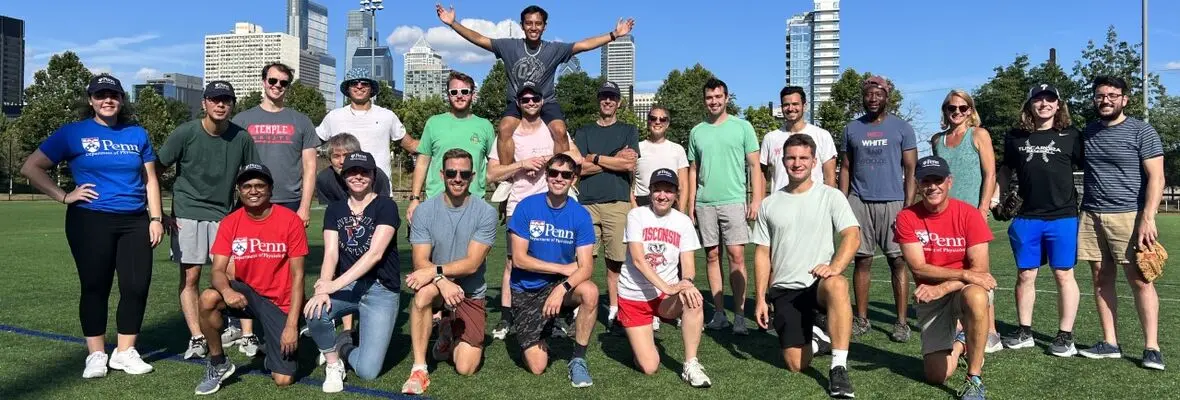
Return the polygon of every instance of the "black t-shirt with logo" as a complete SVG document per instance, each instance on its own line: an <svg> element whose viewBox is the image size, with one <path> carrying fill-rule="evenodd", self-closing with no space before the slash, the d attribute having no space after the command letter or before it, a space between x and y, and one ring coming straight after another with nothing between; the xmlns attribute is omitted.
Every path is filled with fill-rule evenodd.
<svg viewBox="0 0 1180 400"><path fill-rule="evenodd" d="M387 225L397 230L400 226L400 219L397 205L389 197L377 196L363 211L361 215L353 215L346 199L329 204L324 215L324 229L338 231L338 264L336 270L337 277L350 269L370 248L373 235L378 225ZM400 262L397 250L397 236L395 232L381 258L373 268L364 275L362 279L376 279L387 288L395 293L400 290Z"/></svg>
<svg viewBox="0 0 1180 400"><path fill-rule="evenodd" d="M1031 132L1020 129L1012 130L1006 135L1004 145L1004 165L1016 171L1019 185L1019 193L1024 201L1018 217L1038 219L1053 219L1077 216L1078 195L1072 178L1076 167L1080 168L1083 161L1083 147L1080 134L1075 128L1066 128L1062 130L1042 130Z"/></svg>

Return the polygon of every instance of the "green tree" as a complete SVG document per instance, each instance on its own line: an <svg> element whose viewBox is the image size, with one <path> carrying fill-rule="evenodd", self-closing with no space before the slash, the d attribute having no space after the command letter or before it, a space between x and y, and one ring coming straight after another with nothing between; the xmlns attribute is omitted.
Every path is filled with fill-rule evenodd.
<svg viewBox="0 0 1180 400"><path fill-rule="evenodd" d="M555 92L567 126L572 136L577 134L577 129L593 123L597 120L599 113L599 104L597 98L597 90L605 80L603 77L593 78L584 72L580 71L572 74L564 75L556 85Z"/></svg>
<svg viewBox="0 0 1180 400"><path fill-rule="evenodd" d="M236 114L254 107L261 104L262 98L261 92L257 91L252 91L244 97L238 99L235 105L233 114Z"/></svg>
<svg viewBox="0 0 1180 400"><path fill-rule="evenodd" d="M773 115L773 111L766 105L755 108L749 105L743 113L743 118L750 122L754 129L760 143L766 133L778 129L781 124Z"/></svg>
<svg viewBox="0 0 1180 400"><path fill-rule="evenodd" d="M183 103L174 99L168 99L161 96L152 88L145 87L137 93L135 105L136 116L140 124L148 133L154 148L159 149L169 134L181 123L188 121L191 117L189 108Z"/></svg>
<svg viewBox="0 0 1180 400"><path fill-rule="evenodd" d="M1165 152L1164 158L1165 164L1165 178L1167 186L1173 186L1180 185L1180 96L1164 96L1151 110L1151 124L1161 136L1162 141Z"/></svg>
<svg viewBox="0 0 1180 400"><path fill-rule="evenodd" d="M974 91L973 98L983 126L991 132L997 160L1002 160L1003 152L1003 136L1010 130L1019 126L1022 107L1027 97L1028 89L1032 80L1028 75L1029 61L1029 56L1022 54L1016 57L1010 65L994 67L994 76Z"/></svg>
<svg viewBox="0 0 1180 400"><path fill-rule="evenodd" d="M503 115L506 107L507 91L507 77L505 67L501 61L497 60L491 68L483 81L476 89L476 100L472 107L472 112L476 115L489 120L495 125Z"/></svg>
<svg viewBox="0 0 1180 400"><path fill-rule="evenodd" d="M704 103L704 85L708 79L713 78L714 74L698 63L687 69L670 71L663 83L656 91L655 102L668 108L671 119L667 133L667 139L682 145L687 145L689 133L694 126L706 119L707 113ZM735 103L736 95L730 90L730 101L726 109L731 115L736 115L740 112Z"/></svg>
<svg viewBox="0 0 1180 400"><path fill-rule="evenodd" d="M397 102L397 108L393 110L404 126L409 137L420 138L428 119L435 115L449 112L449 105L440 97L429 97L425 98L411 97ZM416 159L409 154L398 144L392 144L391 151L395 158L394 165L400 164L406 173L412 173Z"/></svg>
<svg viewBox="0 0 1180 400"><path fill-rule="evenodd" d="M1113 24L1107 30L1105 42L1100 47L1091 40L1083 51L1079 60L1075 61L1073 72L1074 81L1080 90L1074 93L1070 106L1078 108L1083 121L1096 121L1098 117L1091 100L1092 94L1091 85L1094 78L1100 75L1106 75L1124 78L1130 89L1124 93L1128 98L1128 103L1124 111L1128 115L1143 119L1145 112L1142 90L1143 77L1141 71L1141 44L1130 45L1125 41L1120 41ZM1158 104L1163 101L1166 94L1157 74L1148 74L1149 96L1152 102Z"/></svg>
<svg viewBox="0 0 1180 400"><path fill-rule="evenodd" d="M13 124L20 136L20 150L26 154L32 153L53 131L70 122L78 120L77 109L86 106L86 94L85 89L93 75L82 63L75 53L68 51L51 57L46 68L35 73L33 84L24 90L26 103L22 110L22 114Z"/></svg>
<svg viewBox="0 0 1180 400"><path fill-rule="evenodd" d="M390 110L394 110L400 107L401 100L402 99L394 95L393 89L388 82L378 82L380 87L376 99L374 100L374 104ZM350 104L350 100L346 98L343 100L345 101L344 105L347 106Z"/></svg>
<svg viewBox="0 0 1180 400"><path fill-rule="evenodd" d="M628 104L624 103L619 106L616 112L616 117L618 121L635 126L639 129L640 140L646 139L646 121L641 121L638 115L632 107Z"/></svg>
<svg viewBox="0 0 1180 400"><path fill-rule="evenodd" d="M817 110L818 125L831 133L837 145L842 142L844 129L848 122L865 114L862 99L862 86L864 81L873 75L871 72L859 73L853 68L847 68L833 85L829 101L820 104ZM903 97L901 91L894 85L892 81L887 79L887 82L894 88L890 92L887 109L888 112L912 123L917 116L916 111L900 113Z"/></svg>
<svg viewBox="0 0 1180 400"><path fill-rule="evenodd" d="M314 124L318 126L327 113L326 103L322 94L317 88L303 83L301 80L296 80L288 89L285 100L287 106L292 108L299 112L308 116Z"/></svg>

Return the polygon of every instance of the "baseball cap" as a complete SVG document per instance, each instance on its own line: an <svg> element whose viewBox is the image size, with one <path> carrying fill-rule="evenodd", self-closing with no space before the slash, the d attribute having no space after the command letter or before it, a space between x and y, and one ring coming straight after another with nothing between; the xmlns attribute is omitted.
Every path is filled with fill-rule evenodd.
<svg viewBox="0 0 1180 400"><path fill-rule="evenodd" d="M528 92L541 97L541 94L534 83L530 81L525 81L527 82L522 83L516 94L517 99L518 98Z"/></svg>
<svg viewBox="0 0 1180 400"><path fill-rule="evenodd" d="M236 99L233 87L228 81L216 80L215 81L211 81L206 85L203 96L205 98L214 98L226 96Z"/></svg>
<svg viewBox="0 0 1180 400"><path fill-rule="evenodd" d="M235 184L240 184L250 179L257 178L261 178L269 185L273 185L273 178L269 169L264 165L256 163L252 163L244 166L239 170L235 179Z"/></svg>
<svg viewBox="0 0 1180 400"><path fill-rule="evenodd" d="M917 167L915 173L915 179L920 180L926 177L932 176L937 177L946 177L952 175L948 164L943 158L936 156L928 156L922 158L917 161Z"/></svg>
<svg viewBox="0 0 1180 400"><path fill-rule="evenodd" d="M346 171L355 168L361 168L367 171L372 171L376 169L376 165L372 155L370 153L362 151L353 152L346 155L342 166L342 171Z"/></svg>
<svg viewBox="0 0 1180 400"><path fill-rule="evenodd" d="M121 85L121 82L116 78L110 75L104 74L100 74L92 77L87 87L87 94L91 95L102 90L107 90L114 91L120 94L125 94L124 90Z"/></svg>
<svg viewBox="0 0 1180 400"><path fill-rule="evenodd" d="M864 80L862 87L862 91L868 90L868 89L873 87L877 87L881 89L885 92L886 96L888 96L891 90L891 86L885 78L877 75L874 75Z"/></svg>
<svg viewBox="0 0 1180 400"><path fill-rule="evenodd" d="M598 90L597 95L607 94L611 94L615 96L621 96L620 90L618 86L615 82L610 81L606 81Z"/></svg>
<svg viewBox="0 0 1180 400"><path fill-rule="evenodd" d="M1052 93L1055 97L1060 98L1060 94L1057 88L1049 84L1042 83L1032 86L1029 91L1027 97L1026 102L1041 94L1046 93Z"/></svg>
<svg viewBox="0 0 1180 400"><path fill-rule="evenodd" d="M678 183L679 185L677 174L673 170L666 168L661 168L653 172L649 180L649 187L657 183L668 183L678 188Z"/></svg>

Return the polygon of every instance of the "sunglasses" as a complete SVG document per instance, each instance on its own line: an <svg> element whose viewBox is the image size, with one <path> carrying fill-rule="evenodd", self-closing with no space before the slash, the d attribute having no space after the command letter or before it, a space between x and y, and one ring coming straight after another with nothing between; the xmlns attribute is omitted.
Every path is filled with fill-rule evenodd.
<svg viewBox="0 0 1180 400"><path fill-rule="evenodd" d="M282 80L275 78L268 78L266 82L270 85L273 86L277 85L284 88L288 87L290 85L290 81L288 80Z"/></svg>
<svg viewBox="0 0 1180 400"><path fill-rule="evenodd" d="M457 176L466 181L471 179L473 175L473 171L469 170L446 169L444 172L444 176L448 179L453 179Z"/></svg>
<svg viewBox="0 0 1180 400"><path fill-rule="evenodd" d="M569 180L573 179L574 175L573 171L569 171L557 170L551 168L547 170L547 174L549 178L555 178L559 176L559 174L562 179Z"/></svg>
<svg viewBox="0 0 1180 400"><path fill-rule="evenodd" d="M471 89L467 88L464 88L460 89L450 89L448 92L450 96L465 96L471 94Z"/></svg>
<svg viewBox="0 0 1180 400"><path fill-rule="evenodd" d="M669 117L664 117L648 116L647 121L653 123L665 123L669 121Z"/></svg>
<svg viewBox="0 0 1180 400"><path fill-rule="evenodd" d="M959 113L966 113L971 108L966 105L961 105L957 106L953 105L947 105L943 107L945 112L950 113L956 111L957 109Z"/></svg>
<svg viewBox="0 0 1180 400"><path fill-rule="evenodd" d="M109 99L120 100L121 96L116 92L107 90L103 90L90 95L91 98L97 100L104 100Z"/></svg>
<svg viewBox="0 0 1180 400"><path fill-rule="evenodd" d="M535 96L523 96L518 98L518 103L522 104L537 103L541 103L542 99L541 97Z"/></svg>
<svg viewBox="0 0 1180 400"><path fill-rule="evenodd" d="M369 82L363 81L355 81L351 86L353 87L370 88L371 86Z"/></svg>

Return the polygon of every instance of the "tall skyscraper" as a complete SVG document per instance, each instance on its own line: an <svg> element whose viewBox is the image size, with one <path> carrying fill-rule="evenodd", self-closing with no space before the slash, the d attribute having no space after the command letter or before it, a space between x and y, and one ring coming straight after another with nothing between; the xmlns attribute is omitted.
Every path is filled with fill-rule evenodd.
<svg viewBox="0 0 1180 400"><path fill-rule="evenodd" d="M232 83L239 98L244 97L254 91L262 92L262 80L260 75L262 67L273 62L280 62L292 66L299 65L300 58L299 39L294 36L279 32L266 33L261 26L246 22L238 22L230 34L205 35L204 52L204 77L206 82L214 80L224 80ZM296 68L294 79L300 79L304 72Z"/></svg>
<svg viewBox="0 0 1180 400"><path fill-rule="evenodd" d="M298 70L303 70L303 83L318 88L323 95L328 109L335 108L337 88L336 77L336 60L328 52L328 11L326 7L318 3L307 0L288 0L287 14L288 18L287 33L298 38L301 52L298 64L293 66Z"/></svg>
<svg viewBox="0 0 1180 400"><path fill-rule="evenodd" d="M369 14L359 10L351 10L347 13L346 48L345 72L354 68L353 60L358 48L371 46L372 38L378 37L376 31L373 29L372 20Z"/></svg>
<svg viewBox="0 0 1180 400"><path fill-rule="evenodd" d="M820 103L829 100L832 87L839 77L839 0L815 0L813 11L794 15L787 21L785 55L786 61L785 66L786 84L803 87L807 93L808 102L807 119L812 120L815 115Z"/></svg>
<svg viewBox="0 0 1180 400"><path fill-rule="evenodd" d="M576 56L572 56L570 60L565 63L560 64L557 69L555 77L555 82L559 82L561 78L566 75L581 72L583 72L583 70L579 60Z"/></svg>
<svg viewBox="0 0 1180 400"><path fill-rule="evenodd" d="M423 35L404 55L404 96L409 97L427 98L432 97L443 97L447 84L446 79L451 70L446 65L439 54L435 53Z"/></svg>
<svg viewBox="0 0 1180 400"><path fill-rule="evenodd" d="M202 78L179 73L166 73L160 78L149 79L143 84L135 84L130 94L132 102L137 101L138 94L143 88L150 87L163 97L180 101L188 106L193 117L198 116L202 110L203 89ZM244 94L238 93L238 97L244 97Z"/></svg>
<svg viewBox="0 0 1180 400"><path fill-rule="evenodd" d="M10 108L19 108L23 103L24 75L24 20L0 16L0 102L6 110Z"/></svg>
<svg viewBox="0 0 1180 400"><path fill-rule="evenodd" d="M608 81L616 82L624 97L628 96L635 82L635 64L636 46L632 35L628 34L617 38L601 48L601 66L600 73L604 75Z"/></svg>
<svg viewBox="0 0 1180 400"><path fill-rule="evenodd" d="M349 63L355 67L362 68L367 70L371 69L375 70L371 77L378 81L383 81L389 84L391 88L395 87L395 79L393 73L393 59L389 48L384 46L378 47L375 49L365 46L356 49L354 54L348 59Z"/></svg>

